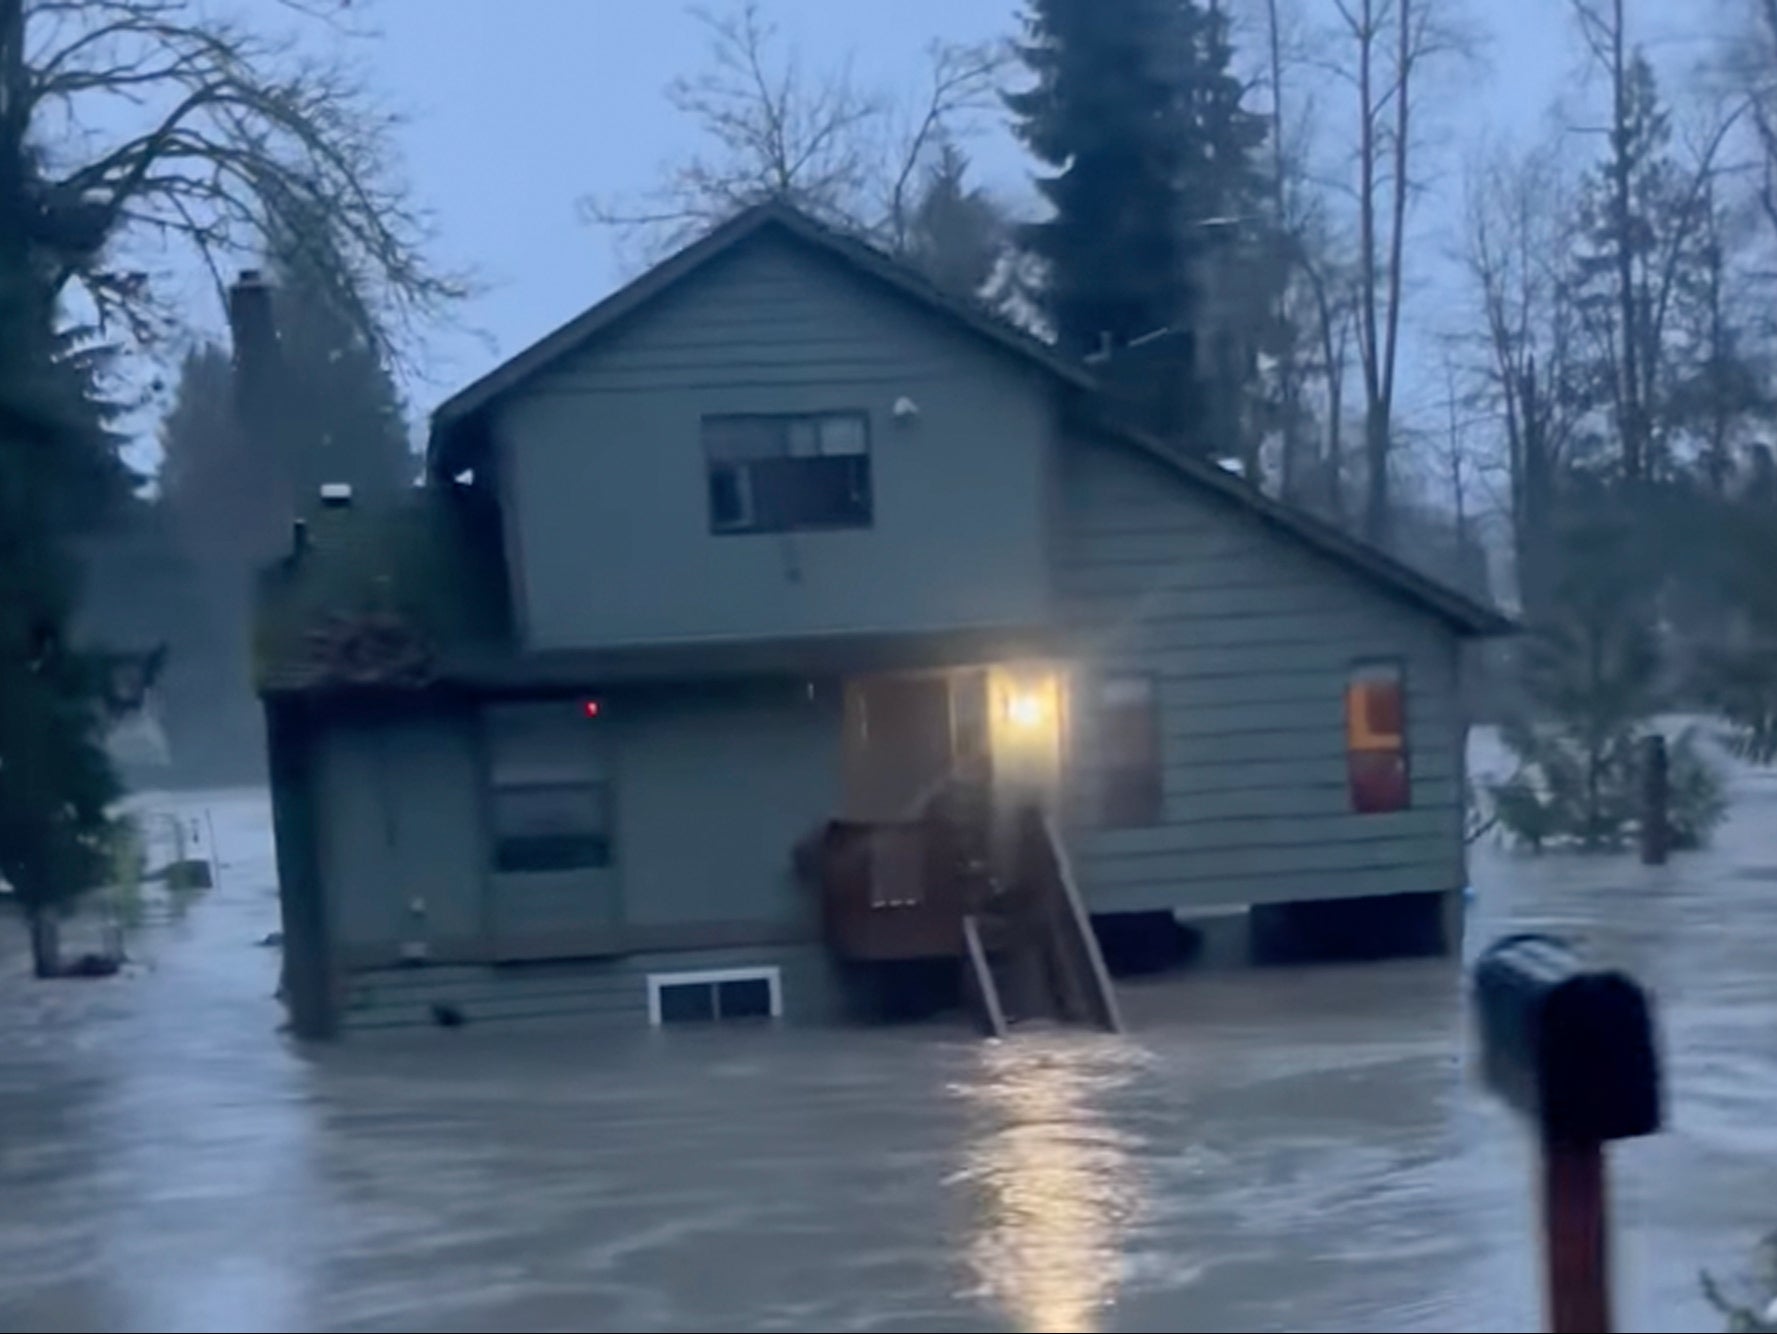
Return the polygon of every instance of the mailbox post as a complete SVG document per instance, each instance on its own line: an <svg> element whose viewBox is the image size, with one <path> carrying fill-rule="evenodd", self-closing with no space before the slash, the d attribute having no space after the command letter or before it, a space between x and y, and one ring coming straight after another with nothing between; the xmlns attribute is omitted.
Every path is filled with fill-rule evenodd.
<svg viewBox="0 0 1777 1334"><path fill-rule="evenodd" d="M1621 972L1586 970L1563 942L1546 936L1520 935L1504 938L1488 949L1475 966L1474 990L1485 1082L1537 1130L1542 1154L1542 1195L1549 1328L1559 1334L1607 1334L1611 1329L1604 1146L1608 1141L1652 1134L1661 1126L1661 1095L1650 1005L1643 989Z"/></svg>

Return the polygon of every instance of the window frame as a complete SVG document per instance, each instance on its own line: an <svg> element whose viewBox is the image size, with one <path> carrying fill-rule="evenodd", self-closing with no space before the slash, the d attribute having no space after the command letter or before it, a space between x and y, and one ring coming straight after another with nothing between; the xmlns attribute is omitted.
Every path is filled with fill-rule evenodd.
<svg viewBox="0 0 1777 1334"><path fill-rule="evenodd" d="M618 853L615 825L616 807L613 776L607 759L589 750L583 772L543 778L530 776L502 781L500 710L559 707L564 724L597 727L598 723L585 719L576 702L565 700L496 700L487 702L480 711L483 763L483 803L487 832L487 867L490 875L519 877L608 872L616 866ZM575 859L556 864L514 864L504 855L505 845L544 841L545 835L503 835L500 797L508 793L589 793L589 808L597 811L597 827L576 835L553 836L565 840L576 837L586 842L602 842L602 853L597 859Z"/></svg>
<svg viewBox="0 0 1777 1334"><path fill-rule="evenodd" d="M658 1028L667 1025L663 1015L662 990L683 986L707 986L711 992L712 1013L710 1022L721 1024L724 1019L720 1006L720 987L728 983L765 981L769 989L769 1019L775 1021L783 1017L783 993L781 967L775 966L755 966L723 969L652 973L646 974L649 1026ZM740 1019L749 1019L757 1016L736 1016Z"/></svg>
<svg viewBox="0 0 1777 1334"><path fill-rule="evenodd" d="M1097 757L1095 827L1106 830L1145 829L1166 824L1164 713L1161 683L1158 674L1150 671L1114 671L1093 677L1093 742ZM1150 753L1139 761L1117 762L1109 749L1107 720L1111 707L1105 698L1113 685L1139 685L1145 692L1143 725ZM1139 799L1124 794L1113 801L1113 784L1117 781L1129 784L1129 791L1141 787Z"/></svg>
<svg viewBox="0 0 1777 1334"><path fill-rule="evenodd" d="M712 536L749 536L809 532L859 531L875 527L874 443L870 412L863 407L799 412L743 412L703 414L700 419L700 443L703 453L708 530ZM860 494L861 519L840 518L796 519L780 522L767 522L759 520L755 466L763 463L816 464L850 459L857 474L851 483ZM780 434L780 451L718 458L711 450L710 427L714 425L740 423L775 426ZM862 448L828 450L820 437L825 423L845 423L857 426ZM747 515L737 523L719 520L715 498L719 478L733 489ZM793 437L797 425L813 423L816 438L814 452L798 451Z"/></svg>
<svg viewBox="0 0 1777 1334"><path fill-rule="evenodd" d="M1402 655L1378 655L1354 659L1347 666L1343 703L1347 801L1350 814L1363 817L1397 814L1413 809L1413 773L1408 664ZM1360 679L1364 672L1390 671L1398 695L1399 729L1395 745L1358 745L1353 708ZM1399 761L1400 802L1369 806L1359 797L1361 756L1393 756ZM1366 733L1369 721L1367 717L1364 721Z"/></svg>

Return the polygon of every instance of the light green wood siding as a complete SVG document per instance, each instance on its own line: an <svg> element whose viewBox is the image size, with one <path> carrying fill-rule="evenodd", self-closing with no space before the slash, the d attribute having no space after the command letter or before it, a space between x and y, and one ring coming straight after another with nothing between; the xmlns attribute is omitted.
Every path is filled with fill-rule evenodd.
<svg viewBox="0 0 1777 1334"><path fill-rule="evenodd" d="M608 713L618 732L619 861L623 879L625 920L638 927L740 921L813 925L813 906L792 877L792 850L797 842L839 812L841 725L839 691L829 686L815 691L799 684L745 688L701 688L616 699Z"/></svg>
<svg viewBox="0 0 1777 1334"><path fill-rule="evenodd" d="M1098 911L1283 901L1454 889L1463 883L1461 744L1456 638L1442 625L1125 446L1082 438L1070 442L1061 459L1055 578L1057 604L1080 638L1069 743L1067 808L1082 891ZM1164 780L1163 820L1152 828L1098 828L1098 777L1102 764L1091 705L1095 680L1124 672L1152 675L1158 687ZM1344 689L1354 661L1392 657L1406 664L1413 809L1392 815L1352 813L1346 783Z"/></svg>
<svg viewBox="0 0 1777 1334"><path fill-rule="evenodd" d="M570 698L487 706L479 715L489 827L494 849L503 833L497 812L502 785L564 785L570 790L594 784L597 796L590 804L614 824L617 786L618 736L606 719L586 717L582 699ZM552 955L562 932L605 932L602 942L583 934L581 945L589 954L614 947L622 918L621 863L614 855L607 864L501 871L495 854L486 867L489 928L501 958L526 958Z"/></svg>
<svg viewBox="0 0 1777 1334"><path fill-rule="evenodd" d="M321 864L333 947L357 967L398 960L405 945L423 941L436 958L531 959L656 951L678 941L815 939L818 931L816 907L793 879L795 843L838 813L842 710L836 685L781 684L640 690L603 695L600 717L586 720L574 699L542 707L562 727L564 744L586 746L609 781L614 851L610 867L500 873L492 865L482 721L475 712L431 715L399 721L335 720L319 741Z"/></svg>
<svg viewBox="0 0 1777 1334"><path fill-rule="evenodd" d="M341 1022L348 1032L433 1026L433 1005L449 1005L470 1025L559 1023L568 1029L641 1031L649 1025L647 979L650 974L769 967L778 968L786 1023L835 1022L844 1012L843 998L831 963L821 945L810 943L647 953L616 959L495 967L474 966L396 969L362 973L350 979Z"/></svg>
<svg viewBox="0 0 1777 1334"><path fill-rule="evenodd" d="M528 385L494 415L521 622L531 648L548 649L708 637L766 638L786 635L1033 624L1048 610L1044 517L1052 435L1050 390L1038 371L1015 362L831 261L778 239L760 236ZM787 535L712 535L700 422L705 414L803 412L861 409L869 415L874 523L869 529ZM892 409L902 397L917 405L917 416L900 421Z"/></svg>
<svg viewBox="0 0 1777 1334"><path fill-rule="evenodd" d="M344 719L327 724L319 737L319 790L321 866L331 932L336 947L395 959L404 943L422 942L433 948L454 948L480 937L484 929L483 870L486 855L480 796L479 765L470 713L433 714L396 720Z"/></svg>

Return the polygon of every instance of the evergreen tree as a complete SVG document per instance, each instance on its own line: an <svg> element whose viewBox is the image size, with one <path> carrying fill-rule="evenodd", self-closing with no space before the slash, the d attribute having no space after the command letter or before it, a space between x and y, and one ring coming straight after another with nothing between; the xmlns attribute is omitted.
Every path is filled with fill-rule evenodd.
<svg viewBox="0 0 1777 1334"><path fill-rule="evenodd" d="M30 136L30 100L19 97L13 78L25 48L22 11L15 0L0 0L0 530L0 873L31 920L34 964L40 977L57 971L54 926L57 910L97 883L107 859L108 809L118 790L103 745L103 664L74 652L68 638L80 577L71 541L96 526L129 491L131 477L122 464L97 386L106 351L79 334L56 330L56 275L93 258L101 240L82 201L71 201L46 187L43 161Z"/></svg>
<svg viewBox="0 0 1777 1334"><path fill-rule="evenodd" d="M1577 385L1582 410L1591 414L1591 429L1583 434L1579 462L1591 471L1635 483L1668 480L1674 475L1675 396L1688 371L1679 332L1685 324L1708 323L1692 309L1707 290L1711 239L1708 181L1712 166L1708 158L1691 170L1673 155L1671 122L1651 63L1638 51L1629 58L1621 81L1610 151L1583 188L1577 249L1571 281L1585 345Z"/></svg>
<svg viewBox="0 0 1777 1334"><path fill-rule="evenodd" d="M118 439L106 429L107 412L93 390L102 355L75 336L51 334L39 285L29 270L30 248L13 246L11 272L0 273L0 873L31 920L34 964L39 977L57 972L56 913L99 881L108 863L109 807L119 792L103 744L104 663L71 648L68 634L80 578L70 540L90 531L128 494L129 475L118 459Z"/></svg>
<svg viewBox="0 0 1777 1334"><path fill-rule="evenodd" d="M1692 557L1678 571L1682 597L1724 604L1729 610L1717 633L1703 640L1698 655L1697 684L1702 695L1728 725L1727 739L1732 749L1751 762L1766 765L1777 763L1777 475L1768 446L1754 447L1747 479L1736 496L1699 496L1686 529L1693 538Z"/></svg>
<svg viewBox="0 0 1777 1334"><path fill-rule="evenodd" d="M929 168L912 216L906 243L906 257L937 286L953 294L970 297L981 295L1007 249L1010 227L1003 211L991 195L968 181L968 158L960 149L948 143L941 146L937 161Z"/></svg>
<svg viewBox="0 0 1777 1334"><path fill-rule="evenodd" d="M1243 107L1244 86L1232 72L1228 20L1215 4L1194 0L1030 0L1018 52L1035 81L1027 90L1007 96L1019 137L1052 173L1037 180L1054 216L1023 229L1023 243L1048 266L1048 311L1060 345L1077 354L1090 353L1107 337L1116 347L1168 327L1196 332L1204 315L1204 292L1219 248L1261 208L1265 183L1256 158L1268 132L1264 120Z"/></svg>
<svg viewBox="0 0 1777 1334"><path fill-rule="evenodd" d="M1594 850L1618 846L1635 826L1640 813L1641 743L1659 711L1670 702L1670 682L1657 620L1659 561L1634 518L1606 488L1593 486L1571 499L1553 551L1558 569L1550 581L1547 613L1518 646L1525 713L1505 726L1502 734L1520 763L1518 774L1492 791L1500 820L1510 832L1535 849L1558 840ZM1726 811L1719 780L1704 759L1693 733L1685 732L1670 747L1670 819L1676 847L1698 846Z"/></svg>
<svg viewBox="0 0 1777 1334"><path fill-rule="evenodd" d="M412 483L415 464L408 449L402 404L386 363L364 333L349 300L349 287L293 244L273 261L277 281L270 295L277 339L276 374L263 388L268 400L250 425L240 419L241 386L228 352L209 344L187 355L162 432L162 493L183 553L193 566L203 615L195 623L173 627L174 655L167 691L174 757L207 775L243 776L260 771L262 738L250 681L251 601L255 572L287 548L292 520L316 506L323 483L349 483L358 507L391 506Z"/></svg>
<svg viewBox="0 0 1777 1334"><path fill-rule="evenodd" d="M321 484L348 482L358 505L390 504L413 482L416 468L408 443L402 402L385 359L364 333L360 313L351 307L351 285L294 244L274 256L271 301L277 341L277 374L265 388L270 402L250 432L239 422L239 386L228 352L209 344L188 354L162 432L162 490L196 556L237 569L243 577L282 548L292 519L315 506Z"/></svg>
<svg viewBox="0 0 1777 1334"><path fill-rule="evenodd" d="M275 247L272 271L280 356L285 378L280 468L297 510L311 507L321 484L343 482L353 485L355 504L388 504L414 483L418 468L409 446L403 401L384 357L365 332L371 325L368 312L356 309L355 284L296 241Z"/></svg>
<svg viewBox="0 0 1777 1334"><path fill-rule="evenodd" d="M291 518L289 488L269 451L255 453L237 424L233 368L227 350L207 342L187 353L175 384L173 404L161 423L162 464L159 478L161 495L172 515L181 544L190 556L204 564L219 562L242 568L270 557L287 534Z"/></svg>

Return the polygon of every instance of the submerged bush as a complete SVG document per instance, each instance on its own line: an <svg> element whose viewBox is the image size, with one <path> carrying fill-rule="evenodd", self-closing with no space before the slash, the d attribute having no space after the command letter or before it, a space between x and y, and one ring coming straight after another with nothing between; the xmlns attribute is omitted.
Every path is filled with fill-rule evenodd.
<svg viewBox="0 0 1777 1334"><path fill-rule="evenodd" d="M1520 762L1516 774L1489 789L1496 820L1515 841L1538 852L1549 846L1574 846L1592 851L1619 848L1640 832L1643 776L1641 758L1645 732L1625 727L1607 735L1579 735L1558 726L1533 727L1521 725L1506 729L1505 738ZM1686 728L1668 743L1668 822L1675 851L1703 847L1728 812L1721 773L1705 754L1696 728Z"/></svg>

